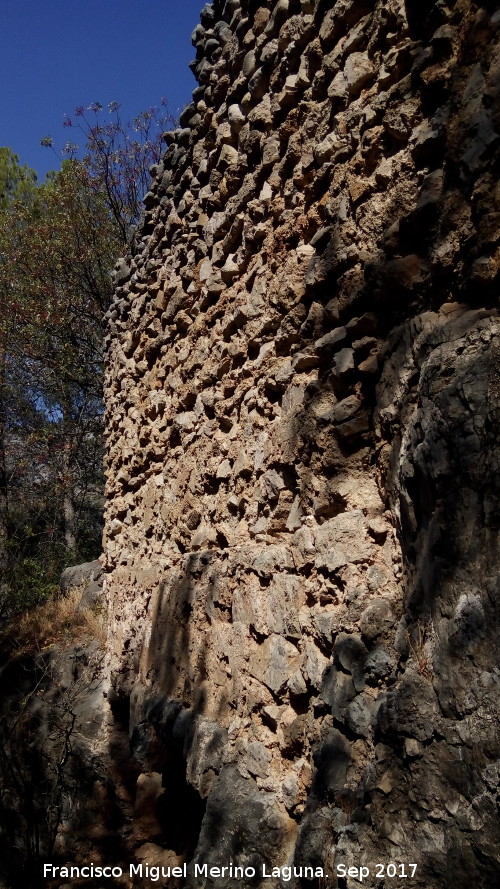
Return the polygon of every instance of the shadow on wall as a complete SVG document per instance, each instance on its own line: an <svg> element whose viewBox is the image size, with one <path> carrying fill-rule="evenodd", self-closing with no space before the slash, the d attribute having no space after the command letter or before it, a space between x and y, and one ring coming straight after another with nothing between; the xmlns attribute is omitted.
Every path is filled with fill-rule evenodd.
<svg viewBox="0 0 500 889"><path fill-rule="evenodd" d="M420 878L445 880L444 885L466 886L472 880L491 880L498 867L498 849L492 841L498 830L488 772L500 753L500 748L493 727L499 717L498 682L498 533L499 529L497 465L500 457L498 380L500 356L494 338L500 330L496 313L472 311L427 333L427 348L415 349L418 384L403 396L401 407L408 417L400 440L391 446L393 507L401 516L400 535L406 570L404 636L398 641L403 674L380 709L375 738L395 751L396 763L388 756L383 766L390 774L400 772L404 760L409 767L399 805L398 823L410 826L417 812L427 826L426 801L432 798L446 825L446 841L441 827L432 827L424 857L425 869ZM380 825L389 806L377 796L377 820ZM393 799L401 790L401 780L395 778ZM424 829L418 840L423 843Z"/></svg>
<svg viewBox="0 0 500 889"><path fill-rule="evenodd" d="M164 847L172 850L183 860L190 861L198 843L202 821L205 814L207 794L218 772L226 738L225 730L212 718L207 717L206 682L208 674L207 660L209 640L205 634L194 630L198 620L206 620L205 611L215 579L214 550L186 555L177 571L172 573L160 586L152 604L151 641L143 653L145 675L154 679L152 697L134 704L135 717L139 719L131 734L131 748L135 758L146 771L159 771L162 776L162 791L155 801L155 813L162 831L155 839ZM224 708L225 701L222 695L218 707Z"/></svg>
<svg viewBox="0 0 500 889"><path fill-rule="evenodd" d="M325 486L341 474L348 458L368 447L376 453L385 502L393 513L404 560L406 590L403 616L395 643L401 673L380 708L373 732L378 754L355 791L346 780L351 744L359 739L342 723L316 753L317 771L297 844L296 863L317 864L318 850L332 846L339 856L355 850L407 860L412 847L422 863L414 885L468 886L474 880L486 885L499 870L498 815L494 805L500 747L494 729L499 717L498 581L500 364L497 313L499 283L498 240L499 215L495 187L500 171L497 82L493 74L493 34L489 22L497 4L461 3L453 13L464 22L456 65L446 67L447 29L422 51L422 67L415 72L424 113L433 120L414 145L413 160L420 171L421 193L404 208L398 200L384 212L383 233L364 269L364 285L349 293L341 292L336 284L341 267L342 227L339 219L317 260L320 281L310 292L310 301L329 302L338 292L338 324L373 311L372 330L363 333L387 342L377 345L379 369L360 367L367 355L356 355L357 331L348 325L336 343L321 344L319 381L310 385L295 421L295 448L307 465L300 497L307 500L307 479L326 471ZM442 25L443 4L405 3L412 35L425 41ZM468 313L430 314L449 300L468 304ZM338 403L327 418L317 409L331 391ZM434 802L433 818L429 819L429 800Z"/></svg>
<svg viewBox="0 0 500 889"><path fill-rule="evenodd" d="M227 708L224 672L214 684L214 664L207 629L207 613L213 605L211 600L224 569L224 556L217 550L188 554L179 570L160 589L153 608L151 641L145 654L144 671L154 679L154 694L136 709L143 715L130 736L132 752L145 770L160 772L162 789L155 802L155 813L160 830L152 840L173 851L183 860L218 866L223 862L256 869L259 874L263 861L269 867L277 861L286 838L281 820L277 818L268 794L260 790L252 777L243 778L234 765L225 765L222 758L227 746L227 733L217 720ZM214 694L213 684L221 690L217 708L207 694Z"/></svg>

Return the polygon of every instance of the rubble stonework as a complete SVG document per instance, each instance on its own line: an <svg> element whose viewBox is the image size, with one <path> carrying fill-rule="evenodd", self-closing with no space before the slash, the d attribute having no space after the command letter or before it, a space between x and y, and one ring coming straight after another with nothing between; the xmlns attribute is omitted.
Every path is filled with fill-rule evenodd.
<svg viewBox="0 0 500 889"><path fill-rule="evenodd" d="M110 600L109 651L114 709L128 714L131 749L141 769L135 802L136 858L165 863L191 859L213 865L324 867L324 886L358 886L353 876L336 876L336 865L370 867L366 887L490 886L500 864L498 798L500 776L498 627L500 494L498 301L500 248L500 16L495 2L406 0L282 0L268 4L246 0L214 1L193 33L197 87L154 175L143 218L116 270L116 293L108 315L106 400L107 442L106 586ZM416 863L416 874L381 881L375 867ZM234 887L246 881L206 876L195 881L200 886Z"/></svg>

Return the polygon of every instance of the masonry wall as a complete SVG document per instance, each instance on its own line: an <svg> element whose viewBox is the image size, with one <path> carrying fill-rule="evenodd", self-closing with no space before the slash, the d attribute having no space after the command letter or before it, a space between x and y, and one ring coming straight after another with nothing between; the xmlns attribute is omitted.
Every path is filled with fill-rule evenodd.
<svg viewBox="0 0 500 889"><path fill-rule="evenodd" d="M128 713L132 752L141 770L134 809L151 819L134 847L137 857L227 864L323 866L326 886L357 887L354 878L336 878L336 864L370 866L367 886L487 886L498 872L499 696L498 628L499 414L498 290L499 276L500 15L494 2L410 0L279 0L275 5L241 0L205 6L193 36L199 85L154 174L143 220L118 271L107 340L107 508L105 544L110 612L109 649L114 713ZM415 876L377 879L376 863L418 864ZM243 882L226 877L196 884L235 887Z"/></svg>

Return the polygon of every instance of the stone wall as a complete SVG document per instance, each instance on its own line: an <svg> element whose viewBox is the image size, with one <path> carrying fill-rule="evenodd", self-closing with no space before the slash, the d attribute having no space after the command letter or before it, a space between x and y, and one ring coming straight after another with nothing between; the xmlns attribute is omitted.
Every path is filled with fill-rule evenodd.
<svg viewBox="0 0 500 889"><path fill-rule="evenodd" d="M334 876L336 864L371 867L367 887L490 886L498 869L499 704L498 583L500 354L498 350L500 79L500 15L495 2L410 0L277 0L217 0L203 9L194 37L198 86L154 174L143 219L116 271L116 295L109 317L106 395L108 429L106 548L112 707L129 725L132 750L142 773L137 782L135 855L159 862L186 859L215 864L324 866L322 886L357 887L355 879ZM417 863L414 877L375 878L377 862ZM226 878L196 885L241 886L243 882Z"/></svg>

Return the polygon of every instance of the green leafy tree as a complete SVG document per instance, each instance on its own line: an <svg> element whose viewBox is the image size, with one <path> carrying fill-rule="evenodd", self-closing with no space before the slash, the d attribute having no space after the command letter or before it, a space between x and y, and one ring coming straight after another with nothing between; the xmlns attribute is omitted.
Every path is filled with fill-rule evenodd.
<svg viewBox="0 0 500 889"><path fill-rule="evenodd" d="M6 310L12 284L1 272L5 265L5 243L0 239L0 298L5 309L0 314L0 595L3 595L5 574L7 566L8 523L9 509L9 492L6 443L8 424L8 408L11 397L8 373L8 359L10 344L13 338L14 326L13 319ZM29 205L35 190L36 174L25 166L21 166L17 156L7 147L0 147L0 216L2 220L10 217L14 206Z"/></svg>
<svg viewBox="0 0 500 889"><path fill-rule="evenodd" d="M149 167L160 160L163 150L163 131L174 122L163 106L144 111L130 123L123 123L117 103L111 103L107 118L100 103L79 109L63 123L78 132L84 142L82 148L67 142L60 171L52 173L39 185L34 173L21 165L9 149L0 149L0 569L12 603L14 590L24 605L32 604L50 590L65 563L97 556L100 545L100 516L102 509L102 319L111 298L111 271L142 211L141 197L149 187ZM53 147L52 137L45 137L41 144Z"/></svg>
<svg viewBox="0 0 500 889"><path fill-rule="evenodd" d="M9 395L5 402L8 413L8 434L4 448L7 486L15 496L16 509L8 508L6 526L12 551L23 556L24 569L41 564L56 576L64 560L88 556L99 535L98 523L89 519L95 511L101 484L102 346L102 318L111 298L111 271L122 242L103 195L85 186L78 161L66 160L60 170L35 189L29 200L12 199L0 217L0 278L6 333L4 350L4 376ZM11 576L19 565L13 558Z"/></svg>

